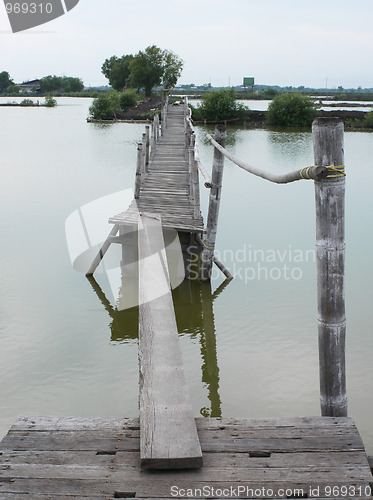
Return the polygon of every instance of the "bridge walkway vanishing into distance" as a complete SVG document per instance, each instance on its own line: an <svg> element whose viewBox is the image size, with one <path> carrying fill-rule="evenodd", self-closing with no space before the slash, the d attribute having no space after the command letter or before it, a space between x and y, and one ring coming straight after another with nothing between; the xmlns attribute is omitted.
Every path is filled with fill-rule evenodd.
<svg viewBox="0 0 373 500"><path fill-rule="evenodd" d="M181 231L192 233L202 233L204 229L203 220L200 210L199 198L198 172L195 166L190 166L189 153L189 138L185 123L185 107L168 105L167 116L163 121L162 135L157 140L156 133L153 127L152 148L147 163L147 139L143 144L141 153L145 160L139 159L140 165L137 172L138 184L135 195L135 199L130 209L123 213L110 218L110 223L119 225L130 221L137 224L138 212L161 214L163 227L171 228Z"/></svg>

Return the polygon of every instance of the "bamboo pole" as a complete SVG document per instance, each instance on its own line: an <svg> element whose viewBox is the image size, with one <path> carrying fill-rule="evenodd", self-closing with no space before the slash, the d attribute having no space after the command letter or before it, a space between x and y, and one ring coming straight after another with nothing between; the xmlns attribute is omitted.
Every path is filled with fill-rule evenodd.
<svg viewBox="0 0 373 500"><path fill-rule="evenodd" d="M138 199L140 194L141 179L142 167L143 156L142 147L142 143L138 143L137 152L137 157L136 174L135 187L135 191L134 195L135 199Z"/></svg>
<svg viewBox="0 0 373 500"><path fill-rule="evenodd" d="M162 135L164 135L167 127L167 117L168 105L169 99L167 94L166 98L165 103L163 107L162 114L162 122L161 126L162 130Z"/></svg>
<svg viewBox="0 0 373 500"><path fill-rule="evenodd" d="M201 277L202 281L208 281L211 276L211 271L214 254L215 245L220 202L224 162L224 156L220 150L215 147L214 150L214 154L212 174L212 186L210 193L208 217L202 257ZM215 141L224 148L226 139L226 128L224 125L218 124L215 129Z"/></svg>
<svg viewBox="0 0 373 500"><path fill-rule="evenodd" d="M159 114L157 113L155 117L154 125L155 127L155 139L156 145L159 141L159 137L160 139L159 132L159 125L160 123L159 118Z"/></svg>
<svg viewBox="0 0 373 500"><path fill-rule="evenodd" d="M346 376L345 371L345 338L346 330L344 276L345 248L344 214L345 206L345 177L341 167L344 165L344 147L343 143L344 135L343 122L337 118L317 118L313 123L312 129L313 133L315 166L338 166L339 169L331 173L326 179L315 181L316 223L317 283L318 289L318 325L319 347L320 391L321 412L323 416L347 416Z"/></svg>
<svg viewBox="0 0 373 500"><path fill-rule="evenodd" d="M141 174L143 174L146 170L146 133L143 133L142 136L142 157L141 170Z"/></svg>
<svg viewBox="0 0 373 500"><path fill-rule="evenodd" d="M119 225L114 225L114 226L110 232L109 235L103 244L95 258L86 274L87 279L88 278L92 276L96 270L103 258L106 253L112 242L112 237L115 237L119 230Z"/></svg>
<svg viewBox="0 0 373 500"><path fill-rule="evenodd" d="M229 280L233 279L234 277L230 272L218 258L214 255L213 256L212 261L225 276L226 277L228 281ZM202 239L198 233L196 233L195 236L195 240L200 247L204 247L204 243L203 243Z"/></svg>
<svg viewBox="0 0 373 500"><path fill-rule="evenodd" d="M194 208L196 202L195 195L195 185L193 181L193 177L194 165L195 162L194 157L194 151L195 137L193 133L190 138L190 142L188 150L188 154L189 174L189 195L191 204Z"/></svg>
<svg viewBox="0 0 373 500"><path fill-rule="evenodd" d="M145 128L145 146L146 144L145 153L145 170L147 173L148 169L150 153L150 129L149 125L146 125Z"/></svg>
<svg viewBox="0 0 373 500"><path fill-rule="evenodd" d="M155 151L156 143L156 118L155 116L152 122L151 133L151 156L154 155Z"/></svg>
<svg viewBox="0 0 373 500"><path fill-rule="evenodd" d="M197 219L200 217L200 200L199 179L199 175L197 163L196 158L196 137L193 132L192 141L192 172L191 181L193 185L194 201L194 218Z"/></svg>

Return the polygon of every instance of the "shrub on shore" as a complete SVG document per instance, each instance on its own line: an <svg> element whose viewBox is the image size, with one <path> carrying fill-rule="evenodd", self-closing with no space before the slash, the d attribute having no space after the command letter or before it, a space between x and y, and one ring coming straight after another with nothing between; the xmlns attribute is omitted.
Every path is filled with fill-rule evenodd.
<svg viewBox="0 0 373 500"><path fill-rule="evenodd" d="M367 128L373 128L373 111L371 111L367 113L366 114L363 121L363 126Z"/></svg>
<svg viewBox="0 0 373 500"><path fill-rule="evenodd" d="M130 89L122 92L119 99L121 109L124 110L131 107L135 106L137 102L137 95L135 91Z"/></svg>
<svg viewBox="0 0 373 500"><path fill-rule="evenodd" d="M249 116L250 110L242 104L237 102L234 88L230 88L228 89L223 89L209 92L204 95L202 104L197 108L192 107L192 116L194 120L199 121L205 120L214 122L226 120L239 119L244 119Z"/></svg>
<svg viewBox="0 0 373 500"><path fill-rule="evenodd" d="M120 109L120 100L119 93L115 91L111 91L106 94L100 96L94 99L89 109L90 114L94 120L110 120L114 118L116 114Z"/></svg>
<svg viewBox="0 0 373 500"><path fill-rule="evenodd" d="M24 99L20 102L20 106L28 107L31 106L35 106L35 105L32 99Z"/></svg>
<svg viewBox="0 0 373 500"><path fill-rule="evenodd" d="M57 101L51 96L49 95L45 97L45 99L44 106L49 107L55 107L57 105Z"/></svg>
<svg viewBox="0 0 373 500"><path fill-rule="evenodd" d="M89 109L90 115L94 120L111 120L116 118L116 114L135 106L137 102L137 98L138 94L133 90L129 89L122 92L112 90L107 93L100 95L94 99Z"/></svg>
<svg viewBox="0 0 373 500"><path fill-rule="evenodd" d="M267 120L268 124L277 126L298 127L310 126L317 114L317 110L315 105L311 99L298 93L285 93L275 97L268 107Z"/></svg>

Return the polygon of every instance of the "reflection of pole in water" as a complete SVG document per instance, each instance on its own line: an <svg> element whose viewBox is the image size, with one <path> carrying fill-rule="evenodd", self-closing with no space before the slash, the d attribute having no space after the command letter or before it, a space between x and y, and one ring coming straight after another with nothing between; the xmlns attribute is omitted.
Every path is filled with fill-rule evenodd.
<svg viewBox="0 0 373 500"><path fill-rule="evenodd" d="M93 289L112 320L109 325L111 332L111 341L121 341L136 340L138 337L138 308L134 307L130 309L126 309L122 311L118 311L117 308L113 307L103 291L93 276L87 278Z"/></svg>
<svg viewBox="0 0 373 500"><path fill-rule="evenodd" d="M208 388L208 398L211 404L211 411L206 408L201 409L201 413L205 416L216 417L221 417L221 401L219 393L219 370L217 356L216 336L213 306L213 301L219 294L222 290L216 295L212 295L210 282L201 283L201 296L203 324L200 341L201 345L201 353L203 361L202 370L202 381L206 383Z"/></svg>

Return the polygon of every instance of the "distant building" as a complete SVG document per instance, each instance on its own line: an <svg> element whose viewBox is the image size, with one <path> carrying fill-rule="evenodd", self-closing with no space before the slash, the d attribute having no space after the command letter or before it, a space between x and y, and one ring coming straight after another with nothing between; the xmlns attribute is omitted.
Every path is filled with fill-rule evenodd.
<svg viewBox="0 0 373 500"><path fill-rule="evenodd" d="M36 92L40 92L41 88L40 87L40 81L41 80L37 79L35 80L34 80L22 83L17 85L21 90L22 91L27 92L31 92L35 89Z"/></svg>

